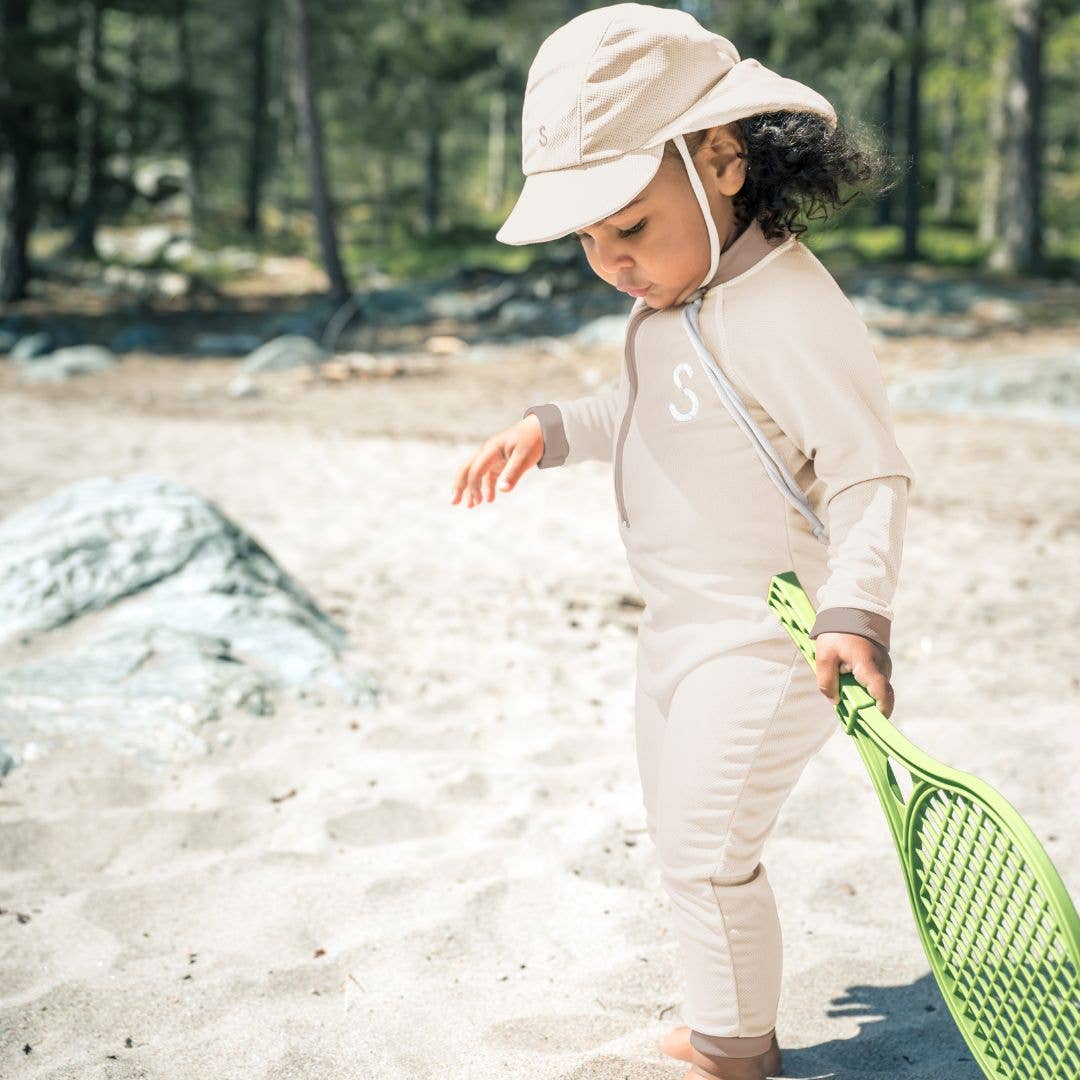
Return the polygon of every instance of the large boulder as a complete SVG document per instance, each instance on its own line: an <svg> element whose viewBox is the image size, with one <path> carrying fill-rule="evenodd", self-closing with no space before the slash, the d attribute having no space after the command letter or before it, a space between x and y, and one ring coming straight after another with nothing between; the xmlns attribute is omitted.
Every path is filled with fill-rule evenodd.
<svg viewBox="0 0 1080 1080"><path fill-rule="evenodd" d="M109 350L95 345L81 345L57 350L41 358L20 362L19 379L25 382L62 382L74 376L107 370L116 366L117 360Z"/></svg>
<svg viewBox="0 0 1080 1080"><path fill-rule="evenodd" d="M91 735L105 738L114 748L162 762L212 749L215 731L211 726L229 706L259 715L273 713L267 681L230 651L228 638L161 625L116 630L94 638L84 647L0 671L0 774L38 753L43 745Z"/></svg>
<svg viewBox="0 0 1080 1080"><path fill-rule="evenodd" d="M48 354L56 347L57 343L53 335L47 331L38 331L19 338L10 350L11 358L18 361L31 359Z"/></svg>
<svg viewBox="0 0 1080 1080"><path fill-rule="evenodd" d="M278 691L320 702L322 689L330 689L349 705L372 706L380 689L370 674L343 660L347 635L254 539L207 500L181 484L153 474L136 474L121 478L95 477L74 483L0 520L0 654L14 659L19 643L33 649L33 659L0 668L0 747L17 762L29 747L73 736L97 735L156 759L210 747L204 726L230 707L270 713Z"/></svg>
<svg viewBox="0 0 1080 1080"><path fill-rule="evenodd" d="M303 366L316 366L331 358L331 354L310 338L302 335L294 334L285 334L268 341L250 353L243 365L243 370L250 373L282 370Z"/></svg>

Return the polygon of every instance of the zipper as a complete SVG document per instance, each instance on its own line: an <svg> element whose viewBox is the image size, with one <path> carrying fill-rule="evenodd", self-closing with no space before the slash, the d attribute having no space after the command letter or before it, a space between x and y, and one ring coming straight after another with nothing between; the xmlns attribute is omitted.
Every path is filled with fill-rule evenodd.
<svg viewBox="0 0 1080 1080"><path fill-rule="evenodd" d="M628 527L630 523L623 497L622 470L623 447L626 439L637 394L638 381L634 348L637 328L646 318L662 309L645 307L628 324L624 357L627 367L629 390L629 399L621 424L614 455L614 477L616 500L622 524Z"/></svg>

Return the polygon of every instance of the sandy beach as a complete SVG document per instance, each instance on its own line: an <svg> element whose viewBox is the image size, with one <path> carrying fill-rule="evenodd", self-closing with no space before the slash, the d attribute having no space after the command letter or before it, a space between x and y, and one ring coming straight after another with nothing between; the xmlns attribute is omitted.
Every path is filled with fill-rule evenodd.
<svg viewBox="0 0 1080 1080"><path fill-rule="evenodd" d="M96 740L51 746L28 758L0 782L0 1076L35 1078L463 1080L677 1080L686 1068L658 1052L655 1039L681 1020L677 954L641 803L633 743L633 659L639 604L616 530L610 468L598 463L531 473L513 493L471 510L449 505L453 475L481 438L518 418L524 408L615 373L620 350L599 346L571 359L523 348L496 363L454 363L431 375L304 385L291 371L261 377L259 397L228 398L235 361L130 356L117 369L54 386L25 386L0 364L0 514L7 514L83 477L152 471L187 483L251 532L371 657L385 695L377 708L281 700L272 716L226 715L212 753L155 767ZM982 777L1013 803L1041 839L1074 897L1080 896L1080 743L1075 629L1080 621L1080 428L1046 421L897 411L897 439L916 471L892 636L897 727L933 757ZM786 1076L878 1080L977 1080L980 1076L941 999L918 938L888 828L859 756L840 729L805 771L764 853L785 933L785 980L778 1025ZM910 339L878 347L887 382L912 372L940 342ZM954 353L1010 352L1024 336L1004 334L992 343L949 342ZM1046 351L1076 349L1075 331L1044 335ZM1 667L19 662L33 644L6 644Z"/></svg>

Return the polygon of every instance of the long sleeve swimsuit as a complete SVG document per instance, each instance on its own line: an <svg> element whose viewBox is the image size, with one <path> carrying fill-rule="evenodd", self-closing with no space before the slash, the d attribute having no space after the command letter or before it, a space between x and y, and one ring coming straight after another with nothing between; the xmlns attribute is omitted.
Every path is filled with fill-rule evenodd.
<svg viewBox="0 0 1080 1080"><path fill-rule="evenodd" d="M716 275L698 291L697 345L705 347L806 497L806 504L827 528L827 544L771 479L758 452L717 393L679 306L653 310L640 298L629 313L619 383L605 392L531 406L544 434L542 469L594 459L613 463L614 502L631 572L644 601L637 646L636 733L647 825L658 850L684 960L686 1000L683 1010L695 1047L720 1056L746 1056L766 1049L776 1018L781 969L780 925L760 854L777 814L807 761L838 726L834 711L766 600L772 576L792 568L818 609L811 637L830 630L859 634L888 649L912 469L896 443L883 380L865 324L826 268L795 235L768 240L755 220L718 256Z"/></svg>

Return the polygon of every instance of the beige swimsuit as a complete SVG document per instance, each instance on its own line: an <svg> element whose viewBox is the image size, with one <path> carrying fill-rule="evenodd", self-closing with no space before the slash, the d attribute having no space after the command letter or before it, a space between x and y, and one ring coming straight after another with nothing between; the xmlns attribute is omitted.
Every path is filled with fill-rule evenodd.
<svg viewBox="0 0 1080 1080"><path fill-rule="evenodd" d="M645 602L637 645L636 740L647 826L656 847L681 951L685 981L684 1015L694 1046L714 1056L749 1056L767 1049L777 1018L782 962L780 925L761 853L778 813L809 759L838 727L837 715L765 598L773 575L793 569L819 612L811 636L830 630L858 634L888 647L912 469L896 444L884 383L864 322L822 263L795 235L768 241L756 220L719 257L717 273L686 305L652 310L639 298L629 314L619 385L606 392L532 406L544 432L543 468L595 459L613 463L614 505L631 572ZM733 388L743 414L721 396L720 384ZM791 478L800 495L781 491L781 474ZM750 428L766 436L767 447L755 446Z"/></svg>

